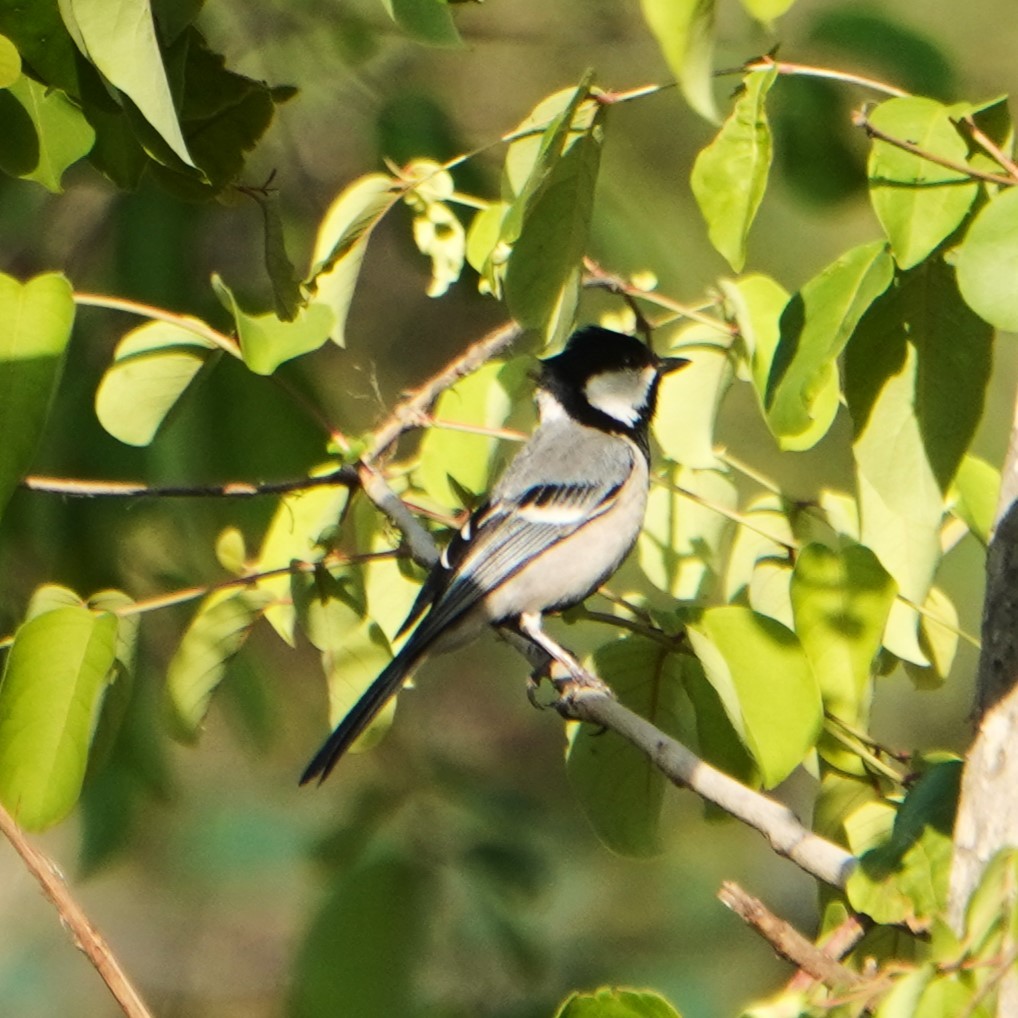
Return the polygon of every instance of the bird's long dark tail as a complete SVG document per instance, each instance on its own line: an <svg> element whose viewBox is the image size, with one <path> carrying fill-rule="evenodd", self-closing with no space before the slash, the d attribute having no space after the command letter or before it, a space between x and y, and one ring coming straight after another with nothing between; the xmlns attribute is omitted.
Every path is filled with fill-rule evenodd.
<svg viewBox="0 0 1018 1018"><path fill-rule="evenodd" d="M341 721L316 754L305 770L300 780L301 786L317 778L320 783L326 779L341 757L385 705L398 691L421 655L420 651L413 653L409 643L377 677Z"/></svg>

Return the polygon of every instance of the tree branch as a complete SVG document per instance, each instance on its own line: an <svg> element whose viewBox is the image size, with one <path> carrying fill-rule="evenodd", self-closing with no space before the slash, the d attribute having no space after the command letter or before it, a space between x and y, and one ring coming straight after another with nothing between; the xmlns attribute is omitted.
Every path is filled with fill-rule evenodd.
<svg viewBox="0 0 1018 1018"><path fill-rule="evenodd" d="M863 986L866 982L861 976L846 967L810 941L789 923L777 916L766 907L761 900L751 895L734 882L725 881L717 894L720 901L740 917L769 943L778 955L829 988L837 990L849 990Z"/></svg>
<svg viewBox="0 0 1018 1018"><path fill-rule="evenodd" d="M0 830L11 844L60 916L61 922L70 933L76 946L85 954L106 985L127 1018L153 1018L151 1014L105 940L73 897L53 862L31 844L11 815L0 805Z"/></svg>
<svg viewBox="0 0 1018 1018"><path fill-rule="evenodd" d="M856 859L842 847L830 842L804 827L789 808L751 789L697 757L693 752L612 698L597 692L567 692L557 706L565 716L611 730L644 752L673 784L688 788L762 834L776 853L787 858L806 872L832 886L843 888Z"/></svg>

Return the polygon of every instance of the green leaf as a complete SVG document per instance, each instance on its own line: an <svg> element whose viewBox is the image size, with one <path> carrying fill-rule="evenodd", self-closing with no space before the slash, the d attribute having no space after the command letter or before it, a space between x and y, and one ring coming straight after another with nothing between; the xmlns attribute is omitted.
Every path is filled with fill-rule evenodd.
<svg viewBox="0 0 1018 1018"><path fill-rule="evenodd" d="M289 494L280 500L262 542L258 558L252 567L252 572L261 573L272 570L285 570L292 561L319 561L324 555L331 533L336 527L349 497L349 488L345 485L315 487ZM258 589L271 596L271 601L264 613L266 619L285 642L294 645L295 612L291 599L291 577L287 570L278 575L258 580ZM328 463L311 472L312 477L336 471L338 464Z"/></svg>
<svg viewBox="0 0 1018 1018"><path fill-rule="evenodd" d="M936 974L936 969L932 964L927 963L899 978L876 1011L876 1018L915 1018L923 993Z"/></svg>
<svg viewBox="0 0 1018 1018"><path fill-rule="evenodd" d="M707 119L716 122L718 118L712 86L715 8L715 0L641 0L643 15L682 91L684 97L694 110Z"/></svg>
<svg viewBox="0 0 1018 1018"><path fill-rule="evenodd" d="M773 152L773 144L765 106L766 97L777 76L776 69L749 74L744 81L734 108L715 139L696 157L691 176L692 191L707 225L711 242L737 273L745 264L748 235L766 189Z"/></svg>
<svg viewBox="0 0 1018 1018"><path fill-rule="evenodd" d="M762 408L765 400L767 383L774 355L780 341L780 317L791 296L778 282L763 274L751 274L736 280L719 280L718 286L724 298L727 314L735 323L749 362L751 379Z"/></svg>
<svg viewBox="0 0 1018 1018"><path fill-rule="evenodd" d="M651 991L640 991L613 987L600 989L592 993L574 993L565 1000L554 1018L681 1018L680 1014L666 999Z"/></svg>
<svg viewBox="0 0 1018 1018"><path fill-rule="evenodd" d="M23 827L30 830L42 830L64 818L79 798L87 762L89 747L116 652L117 618L107 613L96 614L82 606L66 606L40 614L19 627L7 659L0 689L0 799Z"/></svg>
<svg viewBox="0 0 1018 1018"><path fill-rule="evenodd" d="M0 96L0 125L5 141L0 158L0 166L13 175L36 181L51 192L58 193L62 190L62 175L68 167L89 153L95 141L95 132L78 108L58 89L50 89L23 75Z"/></svg>
<svg viewBox="0 0 1018 1018"><path fill-rule="evenodd" d="M112 363L104 374L96 393L95 408L100 423L114 437L129 445L146 446L152 441L172 409L203 366L213 358L218 348L213 343L196 332L179 325L158 321L151 321L125 334L116 347ZM197 328L205 325L198 320L191 319Z"/></svg>
<svg viewBox="0 0 1018 1018"><path fill-rule="evenodd" d="M504 425L525 383L529 359L522 358L510 362L492 361L443 392L433 409L433 417L438 423L429 428L421 442L419 463L414 473L415 482L441 506L454 507L461 503L457 487L476 494L484 493L490 485L494 453L499 447L498 439L474 432L442 427L443 422L478 428L498 428Z"/></svg>
<svg viewBox="0 0 1018 1018"><path fill-rule="evenodd" d="M979 193L979 184L966 175L875 138L868 165L871 199L878 218L887 236L897 263L903 270L917 265L958 228ZM969 147L951 119L960 116L957 108L945 106L929 98L913 96L887 100L879 105L869 117L873 126L890 135L916 144L923 150L961 164L965 163Z"/></svg>
<svg viewBox="0 0 1018 1018"><path fill-rule="evenodd" d="M951 269L938 260L930 260L901 277L874 305L857 328L845 358L845 393L855 432L853 445L861 516L861 542L873 550L896 581L902 597L915 604L924 604L940 554L940 528L947 494L981 417L991 362L992 330L972 314L959 297ZM896 654L922 666L930 663L917 644L915 612L897 601L885 645Z"/></svg>
<svg viewBox="0 0 1018 1018"><path fill-rule="evenodd" d="M788 10L796 0L741 0L743 6L756 20L769 24Z"/></svg>
<svg viewBox="0 0 1018 1018"><path fill-rule="evenodd" d="M859 544L836 550L815 543L806 546L797 555L790 590L796 632L817 677L825 711L850 725L867 728L873 669L897 586L872 552ZM818 748L827 761L850 773L857 765L855 755L826 737Z"/></svg>
<svg viewBox="0 0 1018 1018"><path fill-rule="evenodd" d="M610 849L623 855L639 857L655 855L662 850L659 827L666 782L659 769L631 743L612 732L603 732L588 726L574 727L567 760L567 772L572 786L595 831ZM679 659L665 647L639 637L628 637L602 646L594 655L594 671L610 685L622 703L669 734L676 734L681 688Z"/></svg>
<svg viewBox="0 0 1018 1018"><path fill-rule="evenodd" d="M942 685L949 674L957 652L960 625L956 608L947 595L936 587L931 587L919 617L918 641L921 652L929 662L929 666L924 667L907 660L902 662L906 673L917 689L935 689Z"/></svg>
<svg viewBox="0 0 1018 1018"><path fill-rule="evenodd" d="M107 81L127 96L180 160L190 167L194 165L179 123L148 0L60 0L61 15L76 44L87 59L97 67Z"/></svg>
<svg viewBox="0 0 1018 1018"><path fill-rule="evenodd" d="M1018 332L1018 291L1013 284L1018 272L1018 188L1006 188L996 195L976 216L956 254L959 290L966 303L981 317L994 326L1007 331Z"/></svg>
<svg viewBox="0 0 1018 1018"><path fill-rule="evenodd" d="M411 38L418 42L442 47L459 47L462 42L447 4L439 0L381 0L383 6L394 22Z"/></svg>
<svg viewBox="0 0 1018 1018"><path fill-rule="evenodd" d="M419 958L434 928L433 874L435 870L422 860L401 856L385 855L341 872L315 915L297 953L288 1013L298 1018L326 1018L337 1014L337 1002L342 1002L342 1011L352 1016L418 1015L419 990L411 959ZM394 966L396 957L407 963Z"/></svg>
<svg viewBox="0 0 1018 1018"><path fill-rule="evenodd" d="M272 286L277 317L285 321L292 321L298 313L303 301L298 275L286 249L278 191L267 191L263 193L254 192L263 216L265 247L265 265Z"/></svg>
<svg viewBox="0 0 1018 1018"><path fill-rule="evenodd" d="M984 546L988 545L996 514L1001 482L1000 471L984 460L968 453L963 457L955 478L953 491L955 498L953 510L965 523L971 531Z"/></svg>
<svg viewBox="0 0 1018 1018"><path fill-rule="evenodd" d="M332 309L335 319L329 338L339 345L345 346L344 329L371 231L400 197L392 177L381 174L371 174L360 178L348 187L335 199L323 219L319 228L312 258L312 268L307 285L312 296Z"/></svg>
<svg viewBox="0 0 1018 1018"><path fill-rule="evenodd" d="M963 761L952 759L933 764L908 794L895 819L892 835L886 843L863 854L858 865L849 878L846 890L853 908L870 916L878 923L905 923L914 930L922 929L946 908L954 821Z"/></svg>
<svg viewBox="0 0 1018 1018"><path fill-rule="evenodd" d="M0 335L0 453L0 514L5 507L14 489L28 470L40 439L59 378L65 348L70 337L75 311L71 287L67 279L59 273L47 273L22 284L8 275L0 274L0 320L4 323Z"/></svg>
<svg viewBox="0 0 1018 1018"><path fill-rule="evenodd" d="M709 596L720 573L726 541L731 525L726 512L734 512L738 501L738 490L729 472L718 470L700 470L671 466L661 475L664 483L651 485L644 525L637 546L638 563L651 583L674 598L685 600Z"/></svg>
<svg viewBox="0 0 1018 1018"><path fill-rule="evenodd" d="M606 107L589 95L589 76L578 88L555 94L539 104L520 128L550 122L535 145L531 137L512 142L506 156L505 180L517 195L503 219L500 244L512 245L504 280L505 299L513 317L524 327L545 329L547 335L557 337L572 327L582 261L585 254L603 140ZM517 179L530 161L524 180Z"/></svg>
<svg viewBox="0 0 1018 1018"><path fill-rule="evenodd" d="M774 787L791 773L817 741L823 718L819 686L796 635L774 620L738 605L708 609L687 624L690 642L708 678L721 700L733 726L759 767L765 787Z"/></svg>
<svg viewBox="0 0 1018 1018"><path fill-rule="evenodd" d="M327 340L335 326L335 315L328 305L316 301L303 306L292 321L282 321L272 312L255 315L250 314L241 309L233 293L217 274L212 277L213 289L223 306L233 316L245 364L256 374L270 375L284 362L320 348Z"/></svg>
<svg viewBox="0 0 1018 1018"><path fill-rule="evenodd" d="M230 659L240 650L253 625L273 598L263 589L230 589L217 591L205 598L188 627L169 664L166 680L166 699L167 713L173 735L183 741L194 741L206 716L213 693L223 678Z"/></svg>
<svg viewBox="0 0 1018 1018"><path fill-rule="evenodd" d="M765 401L768 424L783 449L799 451L812 447L828 431L839 405L840 390L836 360L869 307L888 287L893 276L893 265L883 242L873 242L850 250L812 279L789 301L780 318L780 338L768 378Z"/></svg>
<svg viewBox="0 0 1018 1018"><path fill-rule="evenodd" d="M426 293L431 297L441 296L459 279L466 253L466 234L462 224L447 202L456 191L452 176L439 163L429 159L415 159L401 170L403 180L419 182L405 194L405 201L414 210L413 237L419 251L432 260L432 277Z"/></svg>
<svg viewBox="0 0 1018 1018"><path fill-rule="evenodd" d="M21 73L21 58L15 45L7 36L0 35L0 88L8 88L18 79Z"/></svg>
<svg viewBox="0 0 1018 1018"><path fill-rule="evenodd" d="M669 352L683 355L691 362L679 371L667 375L661 380L657 409L652 426L653 433L665 457L686 467L704 469L719 468L721 464L714 452L714 434L718 412L734 377L734 360L723 341L725 335L711 325L695 323L679 331Z"/></svg>

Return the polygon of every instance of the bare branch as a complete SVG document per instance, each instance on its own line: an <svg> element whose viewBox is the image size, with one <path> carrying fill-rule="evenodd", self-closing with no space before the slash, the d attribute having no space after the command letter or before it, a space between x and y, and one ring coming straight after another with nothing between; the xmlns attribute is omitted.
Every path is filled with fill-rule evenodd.
<svg viewBox="0 0 1018 1018"><path fill-rule="evenodd" d="M856 859L842 847L830 842L804 827L788 807L752 790L699 758L690 750L612 698L593 691L571 696L567 693L559 708L566 716L611 730L644 752L673 784L688 788L762 834L776 853L787 858L806 872L832 886L843 888Z"/></svg>
<svg viewBox="0 0 1018 1018"><path fill-rule="evenodd" d="M23 861L26 867L39 884L44 894L57 911L62 923L70 933L76 946L85 954L108 988L124 1014L130 1018L152 1018L152 1015L105 940L74 898L54 863L30 843L12 816L0 805L0 829Z"/></svg>
<svg viewBox="0 0 1018 1018"><path fill-rule="evenodd" d="M733 882L725 881L717 894L720 901L740 917L766 940L778 954L817 981L833 989L846 990L863 986L866 982L861 976L844 966L811 942L789 923L775 915L758 899Z"/></svg>
<svg viewBox="0 0 1018 1018"><path fill-rule="evenodd" d="M867 88L895 97L906 97L910 93L900 88L874 78L835 69L777 60L773 55L767 54L746 62L737 73L761 71L776 69L780 76L801 76L834 80Z"/></svg>

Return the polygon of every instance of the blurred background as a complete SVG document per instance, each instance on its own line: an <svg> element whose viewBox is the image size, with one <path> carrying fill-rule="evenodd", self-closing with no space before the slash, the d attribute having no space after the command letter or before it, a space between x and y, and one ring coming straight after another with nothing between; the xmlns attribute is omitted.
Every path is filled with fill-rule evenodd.
<svg viewBox="0 0 1018 1018"><path fill-rule="evenodd" d="M347 760L324 788L297 790L296 777L325 731L325 685L315 656L257 630L228 675L197 746L170 744L158 721L162 672L193 604L145 617L143 662L124 729L89 779L81 809L39 842L59 863L160 1018L308 1014L547 1017L570 990L612 983L657 988L690 1018L732 1014L791 974L713 898L722 879L735 879L809 934L815 923L815 887L791 865L773 857L756 834L710 817L690 794L669 793L662 857L638 862L613 856L592 835L567 786L561 722L525 702L518 659L494 641L427 666L379 749ZM670 78L634 0L491 0L454 6L463 48L427 48L404 37L374 0L208 0L198 24L232 67L255 78L299 87L251 158L244 183L278 187L291 258L306 266L318 221L335 195L356 176L414 156L448 157L495 141L543 98L595 67L600 86L622 90ZM82 164L56 197L29 183L0 178L0 270L24 277L50 268L66 271L77 290L122 296L227 323L207 281L217 270L251 308L270 306L259 208L241 195L213 205L186 205L148 185L124 195ZM324 457L321 433L272 382L222 363L149 450L126 449L102 431L91 412L94 390L119 336L136 322L107 311L81 309L61 391L35 473L182 483L297 478ZM858 3L799 0L769 33L732 1L720 3L717 67L733 67L779 43L783 59L860 71L941 99L983 100L1015 89L1018 34L1009 0ZM212 548L219 529L236 522L255 546L273 509L272 501L82 502L19 492L0 530L0 630L13 630L35 585L56 580L84 593L115 585L139 598L221 578ZM347 331L348 344L284 366L279 373L349 434L370 426L398 396L504 317L467 277L441 301L424 296L430 267L411 245L408 214L399 209L375 233ZM727 268L710 247L687 183L693 159L714 132L671 91L611 110L592 235L591 254L617 273L651 269L668 295L695 304ZM748 270L772 274L792 291L845 249L880 233L864 192L865 144L849 123L851 109L873 96L837 83L784 79L769 100L778 146L771 186L751 238ZM7 846L0 844L0 1009L23 1018L66 1014L111 1017L118 1009ZM964 644L946 688L918 695L900 672L882 681L876 706L876 736L898 747L965 747L974 652ZM812 453L779 458L750 405L727 405L720 435L740 456L804 499L822 484L849 485L845 420ZM1001 337L986 417L974 451L1000 464L1010 423L1016 368L1010 337ZM940 576L970 633L978 633L983 554L970 538L949 557ZM496 196L503 150L497 146L456 172L461 189ZM796 775L781 794L806 809L811 780ZM718 81L722 109L737 77Z"/></svg>

